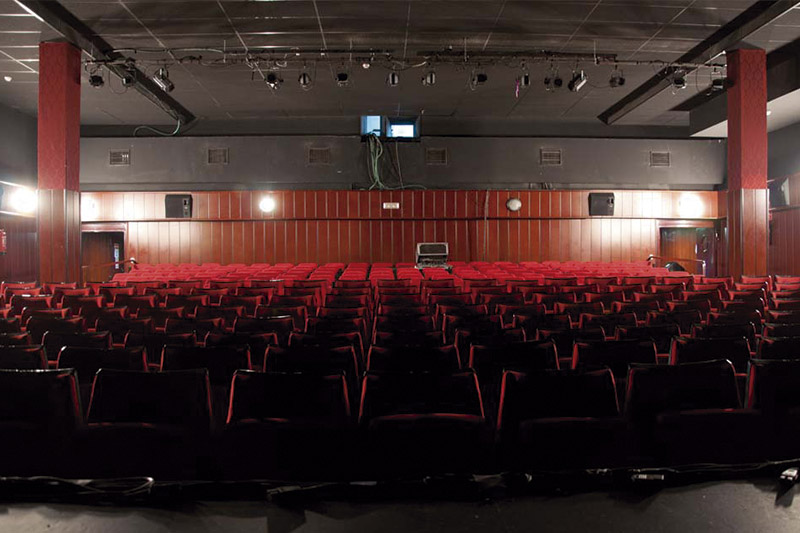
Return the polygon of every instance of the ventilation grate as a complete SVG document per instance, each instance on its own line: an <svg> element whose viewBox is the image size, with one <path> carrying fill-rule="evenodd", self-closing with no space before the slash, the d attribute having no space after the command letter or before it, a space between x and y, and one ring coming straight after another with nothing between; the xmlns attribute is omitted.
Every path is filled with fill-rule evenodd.
<svg viewBox="0 0 800 533"><path fill-rule="evenodd" d="M425 161L426 165L435 165L444 166L448 165L448 152L446 148L427 148L425 154Z"/></svg>
<svg viewBox="0 0 800 533"><path fill-rule="evenodd" d="M109 150L109 166L129 166L131 158L130 150Z"/></svg>
<svg viewBox="0 0 800 533"><path fill-rule="evenodd" d="M540 166L562 166L562 151L559 149L540 149Z"/></svg>
<svg viewBox="0 0 800 533"><path fill-rule="evenodd" d="M227 165L229 162L229 148L209 148L207 151L207 164Z"/></svg>
<svg viewBox="0 0 800 533"><path fill-rule="evenodd" d="M670 159L670 152L660 152L650 151L650 167L670 167L671 164Z"/></svg>
<svg viewBox="0 0 800 533"><path fill-rule="evenodd" d="M308 150L308 154L307 161L309 165L319 166L320 165L330 165L332 162L332 156L331 149L328 147L319 148L311 147Z"/></svg>

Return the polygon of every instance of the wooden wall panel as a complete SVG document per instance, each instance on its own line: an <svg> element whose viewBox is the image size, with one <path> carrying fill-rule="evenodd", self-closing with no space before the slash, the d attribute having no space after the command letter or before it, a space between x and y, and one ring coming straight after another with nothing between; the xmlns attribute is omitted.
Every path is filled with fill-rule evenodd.
<svg viewBox="0 0 800 533"><path fill-rule="evenodd" d="M110 193L83 193L83 202L91 202L93 209L84 210L84 222L128 222L127 255L145 263L174 262L215 263L288 262L414 262L414 245L421 241L444 240L450 243L452 261L489 260L517 261L575 260L582 261L643 260L657 249L657 219L678 219L682 194L696 195L701 201L703 219L717 219L721 204L717 192L617 191L616 217L588 218L588 191L406 191L229 191L193 193L193 219L164 219L164 193L150 192ZM262 213L257 204L266 193L277 201L273 213ZM509 212L505 207L506 199L519 196L524 205L518 213ZM382 210L382 202L401 202L398 210Z"/></svg>
<svg viewBox="0 0 800 533"><path fill-rule="evenodd" d="M6 213L0 213L0 228L6 231L7 245L7 253L0 256L0 279L29 281L37 279L38 259L37 230L37 221L35 217L22 216Z"/></svg>

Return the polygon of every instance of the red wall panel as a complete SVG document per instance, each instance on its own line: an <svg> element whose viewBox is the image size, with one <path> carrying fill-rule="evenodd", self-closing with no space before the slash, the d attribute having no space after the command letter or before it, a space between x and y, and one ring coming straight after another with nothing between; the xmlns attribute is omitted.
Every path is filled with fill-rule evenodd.
<svg viewBox="0 0 800 533"><path fill-rule="evenodd" d="M226 191L193 193L193 219L164 219L164 193L152 192L109 193L83 193L83 201L92 207L84 211L84 222L115 221L128 222L127 255L145 263L178 262L250 263L359 261L414 262L414 244L424 241L443 240L449 242L453 261L490 260L516 261L575 260L642 260L657 250L657 218L677 219L680 194L696 194L704 207L698 218L717 219L720 205L717 192L617 191L616 217L588 218L588 191L284 191L278 192ZM265 193L276 199L275 212L263 214L257 206ZM509 197L519 197L524 205L518 213L509 212L504 205ZM382 210L382 202L401 202L398 210Z"/></svg>

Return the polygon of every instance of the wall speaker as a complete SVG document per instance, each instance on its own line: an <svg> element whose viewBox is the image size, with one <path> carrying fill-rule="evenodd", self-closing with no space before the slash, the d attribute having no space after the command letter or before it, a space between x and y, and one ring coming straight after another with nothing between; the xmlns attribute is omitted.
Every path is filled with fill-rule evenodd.
<svg viewBox="0 0 800 533"><path fill-rule="evenodd" d="M589 216L614 216L614 209L615 197L613 193L589 193Z"/></svg>
<svg viewBox="0 0 800 533"><path fill-rule="evenodd" d="M768 182L769 200L769 204L770 208L789 206L789 182L786 178L782 180L774 180Z"/></svg>
<svg viewBox="0 0 800 533"><path fill-rule="evenodd" d="M165 196L165 212L166 218L192 218L192 196L188 194L173 194Z"/></svg>

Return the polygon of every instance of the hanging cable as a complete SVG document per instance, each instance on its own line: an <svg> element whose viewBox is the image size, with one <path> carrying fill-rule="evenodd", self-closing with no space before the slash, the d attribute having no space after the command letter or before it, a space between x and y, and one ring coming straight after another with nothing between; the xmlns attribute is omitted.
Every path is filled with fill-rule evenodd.
<svg viewBox="0 0 800 533"><path fill-rule="evenodd" d="M144 125L139 126L134 129L133 136L136 137L138 132L142 130L148 130L165 137L176 136L180 131L182 123L180 119L178 119L176 127L173 132L165 132L156 128L150 126Z"/></svg>

